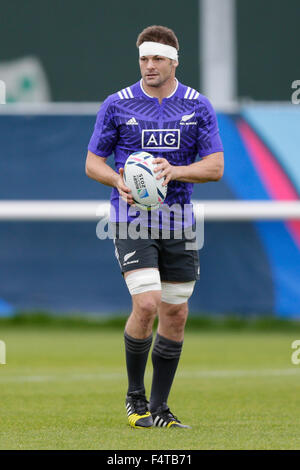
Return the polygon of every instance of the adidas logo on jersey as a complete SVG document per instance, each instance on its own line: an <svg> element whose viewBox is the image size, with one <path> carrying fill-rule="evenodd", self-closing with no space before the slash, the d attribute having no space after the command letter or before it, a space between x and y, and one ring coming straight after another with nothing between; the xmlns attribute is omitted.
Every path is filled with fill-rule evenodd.
<svg viewBox="0 0 300 470"><path fill-rule="evenodd" d="M127 125L138 125L138 123L135 118L136 117L133 117L127 121L126 124Z"/></svg>

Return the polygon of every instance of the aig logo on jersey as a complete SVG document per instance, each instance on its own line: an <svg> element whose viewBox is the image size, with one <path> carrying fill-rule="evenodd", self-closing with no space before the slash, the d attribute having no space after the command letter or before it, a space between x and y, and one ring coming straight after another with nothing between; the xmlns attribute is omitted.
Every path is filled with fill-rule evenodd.
<svg viewBox="0 0 300 470"><path fill-rule="evenodd" d="M163 150L172 149L180 149L180 129L144 129L142 132L142 149L152 150L165 149Z"/></svg>

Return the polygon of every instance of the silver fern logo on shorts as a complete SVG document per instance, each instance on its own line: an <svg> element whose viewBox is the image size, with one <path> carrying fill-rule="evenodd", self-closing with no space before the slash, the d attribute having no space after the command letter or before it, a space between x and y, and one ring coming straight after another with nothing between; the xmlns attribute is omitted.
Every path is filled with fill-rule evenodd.
<svg viewBox="0 0 300 470"><path fill-rule="evenodd" d="M136 252L136 249L135 251L125 254L124 258L124 262L128 261L128 259L132 257Z"/></svg>

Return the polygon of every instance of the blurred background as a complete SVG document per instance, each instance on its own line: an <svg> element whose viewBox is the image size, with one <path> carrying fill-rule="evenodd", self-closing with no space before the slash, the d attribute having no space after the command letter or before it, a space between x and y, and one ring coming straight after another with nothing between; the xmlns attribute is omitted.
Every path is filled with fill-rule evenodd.
<svg viewBox="0 0 300 470"><path fill-rule="evenodd" d="M300 181L299 137L300 133L300 92L298 56L300 4L298 0L191 0L183 4L182 0L114 2L91 0L84 4L76 0L34 0L5 2L0 0L0 75L2 95L0 111L0 316L13 315L17 312L41 310L59 314L73 313L128 314L131 306L130 296L120 274L111 240L99 240L96 236L96 220L81 221L76 218L65 220L42 220L22 217L22 201L108 201L111 189L90 180L85 174L85 158L97 111L105 97L139 80L138 56L135 44L138 33L149 24L161 24L173 28L180 42L180 64L177 75L179 80L208 96L216 109L225 152L225 173L221 182L194 185L194 201L227 201L229 213L226 219L215 216L205 223L205 242L200 254L201 276L190 302L190 309L195 314L270 315L276 317L300 318L300 214L276 213L277 202L299 203ZM257 202L257 215L247 217L247 208L235 221L231 210L238 201ZM259 203L274 202L274 218L259 214ZM11 215L4 204L11 200L20 205L19 215Z"/></svg>

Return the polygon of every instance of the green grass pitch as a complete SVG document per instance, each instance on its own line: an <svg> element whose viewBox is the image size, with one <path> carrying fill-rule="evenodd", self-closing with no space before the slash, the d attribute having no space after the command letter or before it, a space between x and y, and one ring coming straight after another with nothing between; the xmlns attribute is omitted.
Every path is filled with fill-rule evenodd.
<svg viewBox="0 0 300 470"><path fill-rule="evenodd" d="M1 325L0 330L0 339L6 342L7 365L0 365L0 398L1 408L0 449L82 449L133 450L254 449L300 449L299 425L300 405L300 366L291 364L291 342L300 338L299 332L199 331L186 333L182 358L169 399L170 408L183 422L192 425L192 430L178 429L170 430L154 428L147 430L132 429L127 424L124 402L127 383L125 371L123 337L122 330L26 327L18 326L10 327ZM146 376L146 389L149 394L151 383L151 360L149 359Z"/></svg>

